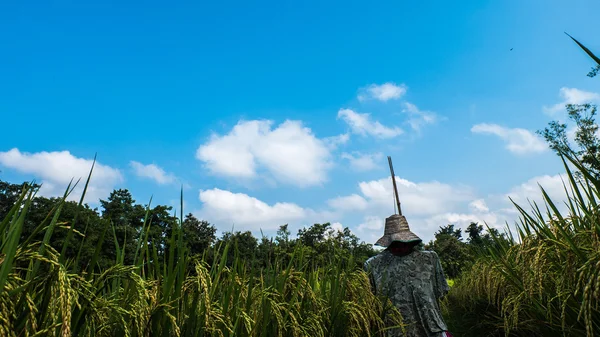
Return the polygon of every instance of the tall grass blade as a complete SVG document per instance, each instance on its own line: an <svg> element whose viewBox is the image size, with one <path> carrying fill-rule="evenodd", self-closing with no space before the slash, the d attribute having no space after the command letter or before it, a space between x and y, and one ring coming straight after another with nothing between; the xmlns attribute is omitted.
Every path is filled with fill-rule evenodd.
<svg viewBox="0 0 600 337"><path fill-rule="evenodd" d="M59 202L58 206L50 223L46 229L42 243L39 249L39 255L44 256L46 249L49 245L51 238L57 223L63 206L68 195L73 191L76 186L78 182L75 183L71 189L72 179ZM27 280L29 280L36 275L40 265L40 260L36 260L34 264L33 263L33 268L29 270L27 276Z"/></svg>
<svg viewBox="0 0 600 337"><path fill-rule="evenodd" d="M7 281L9 273L13 267L13 262L18 248L18 244L22 231L25 218L27 211L31 204L34 191L30 190L28 193L28 197L25 202L18 218L10 223L7 239L3 244L2 251L4 258L0 267L0 297L5 292L4 287Z"/></svg>
<svg viewBox="0 0 600 337"><path fill-rule="evenodd" d="M26 197L33 188L33 183L31 184L24 184L22 191L15 203L11 208L5 217L0 223L0 233L2 233L2 246L0 246L0 249L2 249L4 244L7 240L6 236L7 234L6 229L12 219L14 221L19 212L19 210L23 204Z"/></svg>
<svg viewBox="0 0 600 337"><path fill-rule="evenodd" d="M97 152L94 157L92 165L85 184L77 207L75 213L74 217L66 238L63 244L60 256L60 263L64 263L66 256L66 252L68 245L72 239L74 227L76 226L81 207L82 207L83 203L89 184L93 171L96 162Z"/></svg>
<svg viewBox="0 0 600 337"><path fill-rule="evenodd" d="M599 65L600 65L600 58L599 58L592 52L586 47L577 40L567 33L565 31L565 34L571 38L582 50L584 50L587 55L591 58Z"/></svg>

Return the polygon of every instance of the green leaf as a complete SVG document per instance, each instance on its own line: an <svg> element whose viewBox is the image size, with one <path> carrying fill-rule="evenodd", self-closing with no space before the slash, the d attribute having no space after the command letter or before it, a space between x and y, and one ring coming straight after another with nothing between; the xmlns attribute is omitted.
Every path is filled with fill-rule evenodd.
<svg viewBox="0 0 600 337"><path fill-rule="evenodd" d="M565 32L566 35L568 36L582 49L599 65L600 65L600 58L599 58L586 47L577 40Z"/></svg>
<svg viewBox="0 0 600 337"><path fill-rule="evenodd" d="M60 260L61 263L64 263L66 256L66 252L68 245L72 238L74 228L77 222L81 207L82 207L83 203L89 184L96 161L97 152L94 157L92 165L89 173L77 208L76 209L74 217L71 224L70 229L64 242L63 241L63 246L61 251ZM77 269L78 263L78 259L75 264ZM81 250L82 246L79 248L81 252ZM79 252L78 255L79 257Z"/></svg>

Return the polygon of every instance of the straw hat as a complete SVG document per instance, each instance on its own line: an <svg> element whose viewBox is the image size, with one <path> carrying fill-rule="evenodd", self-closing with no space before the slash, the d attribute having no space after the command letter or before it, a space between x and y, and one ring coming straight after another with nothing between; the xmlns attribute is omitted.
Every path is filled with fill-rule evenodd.
<svg viewBox="0 0 600 337"><path fill-rule="evenodd" d="M385 225L384 234L375 244L376 245L385 247L389 246L392 242L397 241L407 243L418 243L422 241L417 235L410 231L408 223L405 217L401 215L395 214L386 219Z"/></svg>

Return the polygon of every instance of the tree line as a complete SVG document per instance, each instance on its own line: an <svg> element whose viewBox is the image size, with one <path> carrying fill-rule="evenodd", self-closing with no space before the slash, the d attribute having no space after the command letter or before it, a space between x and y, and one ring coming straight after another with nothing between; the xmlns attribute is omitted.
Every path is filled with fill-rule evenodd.
<svg viewBox="0 0 600 337"><path fill-rule="evenodd" d="M59 252L65 246L67 260L80 261L79 270L85 270L96 250L96 242L102 242L101 252L96 265L91 267L103 270L115 264L121 250L124 265L133 264L136 247L138 247L145 220L148 215L148 245L156 250L156 256L161 259L168 254L172 230L179 222L172 206L158 205L150 208L135 201L128 189L117 189L112 191L106 200L101 199L97 208L92 208L87 204L80 205L73 201L66 201L63 205L50 245ZM372 245L362 241L347 228L341 231L333 229L330 223L316 224L298 230L296 237L292 239L292 234L287 224L281 225L274 238L257 238L249 231L228 231L218 237L215 225L197 218L189 212L183 219L182 227L186 250L190 256L204 259L210 263L215 249L231 241L233 249L228 251L228 261L233 261L234 255L246 261L252 261L249 267L256 268L265 267L271 263L289 261L296 250L300 249L306 258L316 266L325 266L336 257L342 257L345 261L360 264L377 253ZM35 234L36 229L52 211L62 198L54 197L35 196L24 223L21 238L23 240L33 235L33 241L43 241L44 231ZM0 219L4 219L17 200L26 183L16 184L0 180ZM74 235L67 235L72 225ZM76 223L72 223L79 207ZM84 235L87 239L82 241Z"/></svg>
<svg viewBox="0 0 600 337"><path fill-rule="evenodd" d="M51 246L59 251L65 245L67 260L79 261L78 270L85 270L96 250L95 244L101 240L102 245L95 268L102 271L114 264L121 249L125 265L133 264L134 255L144 226L144 221L148 213L148 244L156 250L156 257L161 258L168 254L172 229L179 224L172 206L158 205L148 209L145 205L138 204L127 189L117 189L112 191L106 200L101 199L98 208L92 208L88 205L70 201L64 203L58 222L59 226L52 235ZM215 249L225 243L231 242L234 249L228 251L228 261L233 261L236 255L246 261L252 261L247 265L254 269L264 268L270 264L290 261L294 252L300 249L305 257L316 267L328 265L332 261L343 261L361 266L365 260L378 253L371 244L363 242L346 227L341 231L333 229L330 223L316 224L298 230L297 235L293 237L288 225L281 225L274 237L255 237L251 231L227 231L218 238L216 226L189 213L184 218L182 227L186 249L190 255L211 262ZM453 224L441 226L434 239L427 244L421 244L418 249L436 250L441 259L443 267L448 277L455 278L476 259L477 254L493 244L491 233L485 233L482 225L472 222L466 230L467 240L463 242L461 229L455 229ZM25 221L21 237L25 239L32 235L35 241L42 241L45 232L34 233L35 229L51 212L61 198L36 196ZM0 219L4 218L17 199L25 184L15 184L0 180ZM67 236L69 226L73 226L75 235ZM72 223L78 206L80 208L76 223ZM501 237L499 233L492 229L494 235ZM88 240L81 240L84 235Z"/></svg>
<svg viewBox="0 0 600 337"><path fill-rule="evenodd" d="M444 226L440 226L438 231L434 235L434 239L424 245L424 249L435 251L440 258L443 270L448 278L454 279L460 276L463 271L467 270L475 263L478 258L486 257L491 249L497 248L500 243L508 241L505 233L500 233L496 228L489 228L485 231L483 226L476 222L471 222L464 231L452 224ZM466 240L463 240L463 233L466 234Z"/></svg>

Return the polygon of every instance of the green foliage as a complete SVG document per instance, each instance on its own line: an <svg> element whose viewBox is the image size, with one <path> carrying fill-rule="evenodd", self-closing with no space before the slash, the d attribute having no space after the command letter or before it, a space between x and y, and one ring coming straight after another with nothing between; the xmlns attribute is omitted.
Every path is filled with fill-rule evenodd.
<svg viewBox="0 0 600 337"><path fill-rule="evenodd" d="M107 200L100 200L102 210L101 217L110 222L114 230L117 241L107 240L103 246L102 258L99 263L101 269L105 269L112 265L117 257L117 244L124 253L123 259L125 264L133 264L133 260L136 244L139 238L137 234L141 231L144 214L144 210L141 205L137 205L128 190L120 189L111 192ZM151 231L151 237L158 235L156 231Z"/></svg>
<svg viewBox="0 0 600 337"><path fill-rule="evenodd" d="M372 246L363 242L346 227L341 231L333 229L330 223L314 224L308 228L299 229L297 236L296 245L302 245L309 259L314 266L327 266L336 261L340 261L345 264L350 264L354 263L357 266L361 266L363 262L370 257L376 254Z"/></svg>
<svg viewBox="0 0 600 337"><path fill-rule="evenodd" d="M115 190L101 204L101 211L83 204L87 183L79 203L66 200L74 185L70 184L61 198L46 198L37 196L40 185L26 183L18 185L0 181L0 336L383 336L390 325L402 325L400 314L385 298L376 298L371 291L368 276L361 270L362 262L375 254L372 246L359 241L347 228L337 232L326 222L298 230L297 239L292 239L288 225L281 225L274 240L264 237L258 240L249 232L226 232L217 241L215 227L188 214L173 215L169 206L138 205L126 189ZM517 241L509 234L471 222L466 231L466 243L462 237L462 230L451 224L440 228L433 241L418 248L436 250L447 275L452 278L452 289L441 304L449 329L458 336L593 336L600 334L600 142L595 121L596 107L589 104L567 106L569 117L576 124L575 149L569 144L566 125L555 121L540 132L564 162L570 184L567 214L562 214L543 189L545 215L536 204L530 212L515 204L521 215ZM593 78L600 70L600 59L578 41L573 39L598 65L588 74Z"/></svg>
<svg viewBox="0 0 600 337"><path fill-rule="evenodd" d="M588 172L600 178L600 140L598 136L598 126L595 120L597 110L597 106L587 103L582 104L567 104L566 107L568 118L575 123L575 131L574 136L575 146L569 142L567 131L567 125L558 121L551 121L546 129L537 131L537 133L543 136L546 140L551 148L560 156L566 154L579 159ZM600 69L600 59L591 51L576 39L567 34L597 65L588 75L590 77L595 77ZM577 177L580 178L578 172L575 172Z"/></svg>
<svg viewBox="0 0 600 337"><path fill-rule="evenodd" d="M499 241L497 237L492 237L499 243L491 251L491 255L478 261L453 287L449 305L474 313L486 315L488 325L499 327L502 332L533 336L561 335L594 337L600 330L600 312L598 308L600 299L600 226L598 208L600 181L587 171L583 163L578 159L565 154L566 159L582 173L583 181L578 182L565 161L565 167L572 187L565 190L569 195L568 214L562 214L542 188L547 208L545 214L535 205L530 213L515 205L521 213L521 223L518 228L519 240Z"/></svg>
<svg viewBox="0 0 600 337"><path fill-rule="evenodd" d="M137 204L127 189L114 190L101 204L100 212L83 203L86 186L80 203L65 200L74 187L70 185L62 198L48 198L36 196L39 185L15 185L0 181L0 248L0 335L13 336L29 335L144 336L383 336L385 322L400 323L399 312L389 307L389 302L363 291L369 287L368 277L359 266L374 253L370 246L362 242L347 229L335 232L329 224L317 224L299 231L299 239L291 239L287 225L281 226L275 239L262 238L260 242L249 232L227 232L216 241L214 226L189 214L178 218L171 214L172 207L160 205L152 207Z"/></svg>
<svg viewBox="0 0 600 337"><path fill-rule="evenodd" d="M472 258L471 258L469 250L466 244L462 242L454 236L447 234L443 234L437 233L433 246L431 247L439 256L444 271L448 277L453 278L458 277L464 268L468 265Z"/></svg>
<svg viewBox="0 0 600 337"><path fill-rule="evenodd" d="M472 266L478 256L487 252L489 248L495 245L492 235L504 238L503 234L499 234L497 230L492 228L485 233L483 226L476 223L471 223L464 232L468 235L467 242L463 242L461 228L455 229L453 224L449 224L441 227L435 234L435 239L423 247L428 250L432 250L436 252L440 258L443 269L447 276L453 279L459 277L463 271Z"/></svg>
<svg viewBox="0 0 600 337"><path fill-rule="evenodd" d="M587 77L595 77L598 73L600 70L600 58L598 57L590 50L577 40L568 34L567 34L591 59L597 64L588 74Z"/></svg>
<svg viewBox="0 0 600 337"><path fill-rule="evenodd" d="M586 169L596 177L600 177L600 139L598 136L598 126L595 120L597 109L596 105L586 104L568 104L566 107L569 119L574 122L576 127L574 135L575 146L569 142L567 131L567 124L556 121L550 122L548 127L538 132L538 134L542 135L548 143L551 149L555 151L558 155L565 152L571 156L579 158Z"/></svg>
<svg viewBox="0 0 600 337"><path fill-rule="evenodd" d="M219 247L226 245L232 245L231 249L228 251L227 260L231 263L235 262L236 257L244 261L253 261L255 256L254 256L258 246L258 240L254 237L250 231L237 231L235 232L227 232L223 233L222 237L217 240L216 246ZM250 268L253 266L249 265L247 266Z"/></svg>
<svg viewBox="0 0 600 337"><path fill-rule="evenodd" d="M515 204L522 217L517 225L518 240L514 239L508 231L506 237L499 236L497 232L490 232L494 244L489 246L487 254L480 254L474 265L459 277L442 305L450 327L459 336L596 336L600 331L600 176L598 126L595 122L596 107L590 104L570 105L566 106L570 119L576 123L575 139L576 149L568 141L566 124L553 121L546 130L537 132L543 135L551 148L562 158L569 181L565 188L568 198L566 203L568 214L563 214L541 186L541 192L544 197L545 213L534 203L530 212ZM573 39L598 65L588 76L594 77L600 69L600 60L577 40Z"/></svg>
<svg viewBox="0 0 600 337"><path fill-rule="evenodd" d="M0 218L4 218L8 214L11 209L16 203L25 188L40 188L41 186L37 184L32 184L24 183L19 185L6 182L0 180Z"/></svg>
<svg viewBox="0 0 600 337"><path fill-rule="evenodd" d="M461 239L462 241L462 232L460 228L458 229L454 229L454 225L453 224L449 224L449 225L442 227L441 226L439 231L435 233L435 235L444 236L450 236L455 238L460 241Z"/></svg>
<svg viewBox="0 0 600 337"><path fill-rule="evenodd" d="M186 239L185 242L187 246L188 250L191 255L201 255L212 246L216 239L216 228L206 221L197 219L192 213L187 214L183 223L183 232Z"/></svg>
<svg viewBox="0 0 600 337"><path fill-rule="evenodd" d="M361 245L347 229L337 234L330 232L311 242L312 247L289 238L287 227L282 227L276 240L262 239L260 243L248 232L227 233L200 258L192 251L214 240L214 229L190 215L178 219L169 215L167 206L143 207L135 205L126 189L115 191L103 205L102 216L87 207L66 201L67 193L60 200L35 197L36 187L24 184L12 206L7 207L0 228L0 244L2 248L0 277L0 336L60 335L65 336L350 336L384 336L386 322L400 325L399 312L385 299L376 298L369 290L369 279L365 272L333 255L328 266L315 266L309 262L306 253L315 249L338 253L343 249L361 249ZM91 263L82 266L82 273L75 273L76 265L62 264L54 239L62 229L68 233L62 218L80 220L86 234L76 235L83 244L69 246L67 255L84 256L91 255ZM30 216L40 222L28 235L22 235L25 222ZM257 258L263 261L273 261L256 270L247 267L257 265ZM305 231L310 234L329 227L328 223ZM114 258L110 267L100 266L100 260ZM324 242L335 242L338 250L326 248ZM281 260L289 251L292 255L285 264ZM186 243L187 232L196 235ZM285 249L285 253L278 256L276 248ZM355 258L349 252L345 259L351 261ZM91 254L80 251L93 247ZM79 216L72 215L73 209L79 212ZM87 236L93 232L98 232L98 236ZM114 251L107 252L107 247L114 247ZM31 208L35 201L39 208ZM70 252L78 246L79 252Z"/></svg>

